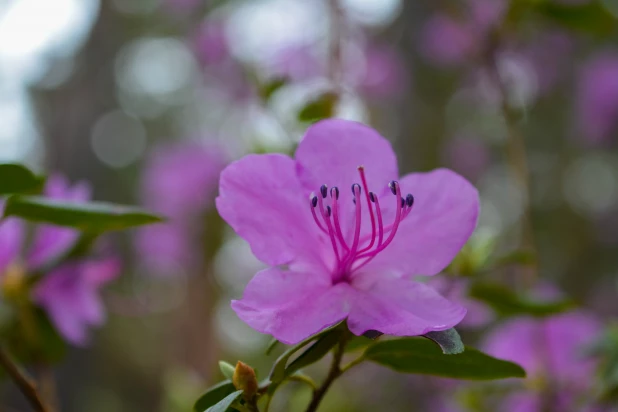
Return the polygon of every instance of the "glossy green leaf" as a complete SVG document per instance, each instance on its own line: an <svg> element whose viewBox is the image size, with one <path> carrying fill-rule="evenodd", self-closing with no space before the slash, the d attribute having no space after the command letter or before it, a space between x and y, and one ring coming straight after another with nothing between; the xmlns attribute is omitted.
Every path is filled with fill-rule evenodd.
<svg viewBox="0 0 618 412"><path fill-rule="evenodd" d="M424 374L458 379L475 380L491 380L515 377L525 378L525 371L517 364L492 357L472 348L466 348L462 354L445 355L440 348L433 343L421 338L402 338L378 342L367 349L364 355L366 359L403 373Z"/></svg>
<svg viewBox="0 0 618 412"><path fill-rule="evenodd" d="M373 344L377 340L364 336L355 336L349 340L345 348L345 352L352 352L364 349Z"/></svg>
<svg viewBox="0 0 618 412"><path fill-rule="evenodd" d="M22 165L16 164L0 164L0 195L29 192L38 190L42 187L44 180L42 177L37 176L31 171Z"/></svg>
<svg viewBox="0 0 618 412"><path fill-rule="evenodd" d="M437 344L442 350L444 354L458 354L464 352L464 345L458 332L454 328L450 328L450 329L442 331L436 331L430 332L422 336L431 340Z"/></svg>
<svg viewBox="0 0 618 412"><path fill-rule="evenodd" d="M210 388L195 402L194 407L194 412L204 412L224 399L228 396L236 391L236 389L230 380L226 380L217 384Z"/></svg>
<svg viewBox="0 0 618 412"><path fill-rule="evenodd" d="M338 102L338 94L331 92L325 92L305 105L298 114L298 119L303 122L315 122L327 118L333 117L335 112L336 106Z"/></svg>
<svg viewBox="0 0 618 412"><path fill-rule="evenodd" d="M266 355L270 355L280 342L277 340L273 338L269 344L266 350Z"/></svg>
<svg viewBox="0 0 618 412"><path fill-rule="evenodd" d="M470 296L489 305L498 313L504 316L527 315L538 317L545 317L564 312L573 308L574 304L570 301L564 300L549 302L535 301L523 296L521 296L504 286L498 284L477 282L472 285L469 291Z"/></svg>
<svg viewBox="0 0 618 412"><path fill-rule="evenodd" d="M63 226L73 227L85 231L99 233L112 230L120 230L152 223L161 222L162 218L139 208L102 202L76 203L70 203L38 196L23 196L15 195L8 198L5 210L5 216L13 216L36 222L43 222Z"/></svg>
<svg viewBox="0 0 618 412"><path fill-rule="evenodd" d="M322 359L329 351L341 341L343 334L347 332L342 328L337 328L327 333L322 336L296 359L287 366L285 370L285 376L289 376L301 369Z"/></svg>
<svg viewBox="0 0 618 412"><path fill-rule="evenodd" d="M237 399L241 396L243 392L241 389L230 394L216 404L208 408L203 412L226 412Z"/></svg>
<svg viewBox="0 0 618 412"><path fill-rule="evenodd" d="M286 367L289 360L294 354L312 342L317 340L334 329L342 326L343 322L325 329L315 335L311 336L284 352L276 361L270 373L270 377L271 382L276 383L282 382L286 375Z"/></svg>

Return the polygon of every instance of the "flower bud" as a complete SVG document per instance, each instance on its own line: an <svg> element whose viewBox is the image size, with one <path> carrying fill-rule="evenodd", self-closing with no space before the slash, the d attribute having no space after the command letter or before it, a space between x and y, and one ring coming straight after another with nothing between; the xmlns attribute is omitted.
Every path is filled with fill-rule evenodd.
<svg viewBox="0 0 618 412"><path fill-rule="evenodd" d="M248 365L238 360L233 375L232 381L234 386L238 390L243 390L245 399L250 399L257 393L258 389L258 383L256 375L254 369Z"/></svg>

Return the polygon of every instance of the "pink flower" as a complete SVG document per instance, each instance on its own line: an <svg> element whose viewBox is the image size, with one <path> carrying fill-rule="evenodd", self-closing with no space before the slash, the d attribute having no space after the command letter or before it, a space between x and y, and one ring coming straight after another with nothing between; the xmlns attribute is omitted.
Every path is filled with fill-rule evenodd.
<svg viewBox="0 0 618 412"><path fill-rule="evenodd" d="M55 326L64 338L76 345L83 345L88 342L88 326L101 326L105 321L105 310L99 294L99 289L107 283L115 279L120 273L120 263L115 258L97 261L88 261L64 265L48 274L38 283L33 292L33 296L36 302L44 308Z"/></svg>
<svg viewBox="0 0 618 412"><path fill-rule="evenodd" d="M575 311L543 319L525 318L516 318L501 324L487 336L483 346L489 354L518 363L527 371L528 379L532 381L544 378L553 391L553 402L557 404L573 405L581 397L586 397L591 389L596 365L594 361L586 357L584 351L586 346L592 342L601 329L600 324L596 318L584 311ZM515 392L505 398L502 410L511 410L521 412L533 412L538 410L546 394L535 392L526 393Z"/></svg>
<svg viewBox="0 0 618 412"><path fill-rule="evenodd" d="M401 57L396 50L391 48L386 45L372 45L365 50L365 69L359 81L359 87L368 96L379 98L387 98L401 96L407 92L409 80L408 73L406 73L405 65Z"/></svg>
<svg viewBox="0 0 618 412"><path fill-rule="evenodd" d="M89 326L100 325L104 319L104 311L97 293L100 287L117 276L119 272L118 262L107 259L100 261L84 261L65 264L45 274L42 280L33 288L32 300L45 309L54 325L66 340L76 345L84 345L87 341L87 331ZM74 229L40 224L36 229L32 242L27 249L24 270L28 273L32 271L41 270L70 251L78 239L80 233ZM21 259L20 255L25 239L25 223L13 217L0 224L0 278L12 268L19 267ZM79 183L73 186L61 175L53 175L46 181L45 196L70 202L84 202L90 198L90 187L84 183Z"/></svg>
<svg viewBox="0 0 618 412"><path fill-rule="evenodd" d="M294 160L281 154L249 155L229 165L221 174L219 196L216 201L218 211L237 233L248 242L257 258L272 267L258 272L248 285L241 300L232 301L232 306L240 318L256 330L272 335L282 342L292 344L344 319L352 332L359 335L370 329L397 336L418 335L455 326L464 316L466 309L448 301L426 285L410 280L413 275L435 275L450 262L465 243L475 228L479 209L478 193L470 183L452 171L441 169L426 173L412 173L398 180L396 157L389 143L374 130L359 123L330 118L311 126L297 148Z"/></svg>
<svg viewBox="0 0 618 412"><path fill-rule="evenodd" d="M612 133L616 130L618 123L618 52L599 54L586 63L580 75L577 104L579 127L584 135L584 139L593 144L601 144L611 137Z"/></svg>
<svg viewBox="0 0 618 412"><path fill-rule="evenodd" d="M146 163L142 179L142 198L145 206L167 217L167 222L142 228L136 232L136 248L142 260L159 273L164 274L174 273L179 267L186 268L194 264L201 252L196 240L202 232L201 218L205 212L213 207L220 172L227 163L227 156L222 149L216 146L208 146L192 141L167 143L154 150Z"/></svg>

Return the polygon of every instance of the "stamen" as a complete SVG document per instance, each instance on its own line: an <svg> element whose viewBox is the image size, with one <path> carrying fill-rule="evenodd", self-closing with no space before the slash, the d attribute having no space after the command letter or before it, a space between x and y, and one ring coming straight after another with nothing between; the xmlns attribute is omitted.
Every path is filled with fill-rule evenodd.
<svg viewBox="0 0 618 412"><path fill-rule="evenodd" d="M314 220L317 225L324 233L328 234L327 230L325 229L317 217L315 209L318 203L318 198L313 192L310 197L310 207Z"/></svg>
<svg viewBox="0 0 618 412"><path fill-rule="evenodd" d="M339 190L336 186L331 189L331 194L333 210L333 222L336 234L340 244L345 250L347 252L350 250L343 236L342 230L340 225L338 211L338 206Z"/></svg>
<svg viewBox="0 0 618 412"><path fill-rule="evenodd" d="M357 253L359 242L360 237L361 221L361 209L360 198L361 190L360 185L356 184L352 184L352 192L354 193L355 199L356 210L355 211L355 228L353 242L348 257L347 262L344 263L344 267L349 271L349 267L353 262Z"/></svg>
<svg viewBox="0 0 618 412"><path fill-rule="evenodd" d="M327 184L326 186L325 184L320 187L320 192L322 196L322 198L326 198L328 191Z"/></svg>
<svg viewBox="0 0 618 412"><path fill-rule="evenodd" d="M382 244L384 231L381 211L380 209L378 197L374 194L372 193L373 197L373 201L375 205L377 218L378 222L378 232L379 230L378 238L378 242L377 247L378 247Z"/></svg>
<svg viewBox="0 0 618 412"><path fill-rule="evenodd" d="M378 247L373 251L356 256L356 259L367 257L369 258L354 269L358 269L362 267L368 263L391 243L397 231L397 229L401 220L402 211L402 207L396 207L396 216L389 236L383 244ZM401 205L401 197L400 188L398 182L393 181L389 183L389 187L392 193L393 191L397 199L397 206Z"/></svg>
<svg viewBox="0 0 618 412"><path fill-rule="evenodd" d="M337 267L340 267L341 262L336 240L334 235L334 231L330 219L330 209L329 205L325 210L323 203L323 200L320 196L318 199L318 205L321 213L326 223L328 230L328 234L330 238L337 262ZM323 185L320 190L321 190L327 186Z"/></svg>
<svg viewBox="0 0 618 412"><path fill-rule="evenodd" d="M375 219L373 211L371 198L366 179L363 166L359 166L358 169L366 196L368 210L369 210L371 222L372 232L371 241L366 247L358 252L361 253L368 251L374 245L376 232L376 226Z"/></svg>

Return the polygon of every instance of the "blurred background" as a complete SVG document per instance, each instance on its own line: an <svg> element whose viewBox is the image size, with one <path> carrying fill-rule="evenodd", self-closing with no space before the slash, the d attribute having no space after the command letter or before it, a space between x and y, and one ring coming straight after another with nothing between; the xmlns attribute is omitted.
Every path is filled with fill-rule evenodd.
<svg viewBox="0 0 618 412"><path fill-rule="evenodd" d="M245 284L261 266L244 243L221 221L213 207L220 169L248 152L292 152L311 120L330 115L361 121L379 130L395 146L402 173L449 166L477 185L483 202L478 237L491 240L494 253L506 253L526 244L525 221L531 218L541 281L573 299L601 324L610 325L618 310L618 0L455 0L449 1L349 0L0 0L0 162L25 162L37 171L62 173L72 181L90 181L95 199L141 205L170 217L169 223L111 236L108 243L123 260L123 275L103 293L108 315L106 326L94 331L87 346L69 349L54 371L61 411L189 411L198 395L222 378L216 361L246 360L265 378L276 355L264 355L270 338L248 328L230 310L229 299L240 297ZM321 411L370 411L387 402L393 411L516 410L479 406L478 398L494 395L500 388L401 375L365 364L333 387ZM530 179L529 192L512 176L508 140L514 126L526 145ZM479 321L461 325L465 343L479 347L498 322L487 307L479 307ZM276 398L271 411L303 410L309 391L290 383ZM2 384L1 411L27 410L20 396L9 383ZM518 270L509 267L491 272L486 278L511 285ZM320 375L323 364L313 368Z"/></svg>

